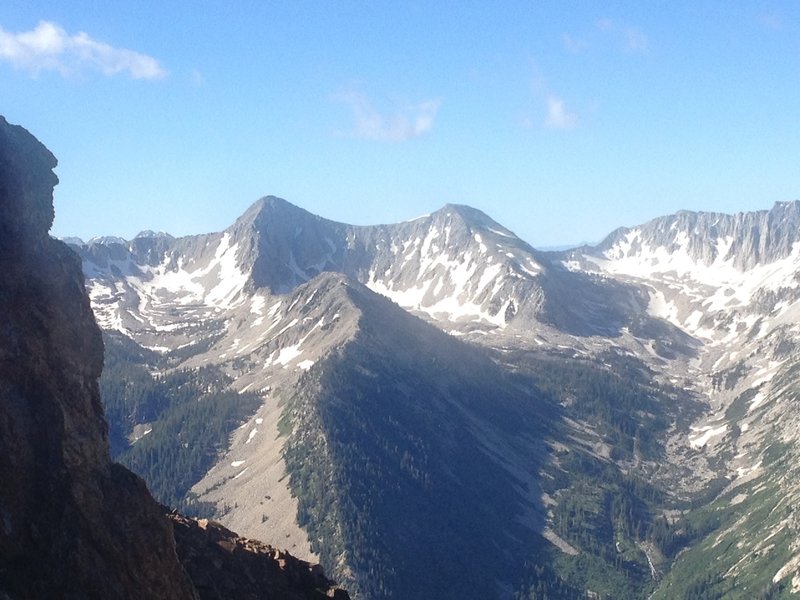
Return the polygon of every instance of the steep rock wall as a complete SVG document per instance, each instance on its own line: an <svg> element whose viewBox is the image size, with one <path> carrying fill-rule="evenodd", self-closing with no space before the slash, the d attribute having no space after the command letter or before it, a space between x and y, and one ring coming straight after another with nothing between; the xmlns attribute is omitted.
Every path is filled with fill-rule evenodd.
<svg viewBox="0 0 800 600"><path fill-rule="evenodd" d="M47 236L53 219L52 190L58 180L51 170L57 165L54 156L27 131L0 119L0 364L0 589L12 598L195 598L194 588L177 558L171 525L140 479L111 461L97 381L102 368L103 353L102 339L84 290L80 261L64 244Z"/></svg>
<svg viewBox="0 0 800 600"><path fill-rule="evenodd" d="M64 244L47 235L54 217L52 192L58 180L52 170L58 164L54 156L27 131L0 118L0 600L77 598L106 599L252 599L350 598L322 575L320 568L255 541L246 540L217 525L190 520L174 513L168 518L163 507L154 501L142 479L110 460L107 428L97 383L103 366L103 342L84 288L80 258Z"/></svg>

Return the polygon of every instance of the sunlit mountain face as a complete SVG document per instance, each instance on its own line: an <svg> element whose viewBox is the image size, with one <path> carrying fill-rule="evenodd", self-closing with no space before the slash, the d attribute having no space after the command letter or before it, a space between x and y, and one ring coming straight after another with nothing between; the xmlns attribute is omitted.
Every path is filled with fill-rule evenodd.
<svg viewBox="0 0 800 600"><path fill-rule="evenodd" d="M81 257L95 316L106 334L106 367L102 382L114 456L143 475L161 500L216 519L247 536L283 543L296 555L319 558L328 572L361 598L466 597L584 598L588 591L607 598L752 597L752 593L787 594L799 587L795 528L797 417L793 405L796 377L800 276L799 204L781 202L768 211L733 215L683 212L610 234L601 244L557 252L539 252L482 212L457 204L405 223L363 227L327 221L273 196L260 200L224 232L180 238L146 232L130 241L107 237L73 245Z"/></svg>

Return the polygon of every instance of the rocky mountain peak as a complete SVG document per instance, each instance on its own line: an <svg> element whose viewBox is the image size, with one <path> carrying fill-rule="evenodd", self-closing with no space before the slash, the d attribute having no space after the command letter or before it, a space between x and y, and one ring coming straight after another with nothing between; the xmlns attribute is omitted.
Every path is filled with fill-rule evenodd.
<svg viewBox="0 0 800 600"><path fill-rule="evenodd" d="M143 230L136 235L133 239L153 239L151 238L161 239L174 240L174 237L168 233L161 231L157 232L150 230Z"/></svg>
<svg viewBox="0 0 800 600"><path fill-rule="evenodd" d="M10 124L0 115L0 250L13 251L15 243L21 240L26 242L16 248L25 248L43 241L47 236L54 218L52 191L58 180L53 171L57 164L57 160L50 151L41 144L22 127Z"/></svg>
<svg viewBox="0 0 800 600"><path fill-rule="evenodd" d="M101 246L118 246L127 247L128 243L125 239L118 236L98 236L90 239L87 243L90 246L94 245Z"/></svg>
<svg viewBox="0 0 800 600"><path fill-rule="evenodd" d="M492 232L510 238L516 238L516 236L509 230L495 221L481 210L466 205L458 204L448 204L432 214L435 221L443 223L456 224L463 226L471 230Z"/></svg>
<svg viewBox="0 0 800 600"><path fill-rule="evenodd" d="M644 256L660 252L667 255L683 254L693 262L707 266L728 262L739 271L745 271L786 258L798 251L797 244L800 240L800 202L777 202L770 210L740 213L732 215L708 212L680 211L674 214L654 219L638 227L617 229L594 249L607 259L616 260Z"/></svg>
<svg viewBox="0 0 800 600"><path fill-rule="evenodd" d="M252 273L252 280L255 288L266 288L273 292L286 292L325 270L335 270L336 260L333 256L344 249L342 226L312 214L282 199L272 196L268 196L257 201L225 232L231 236L231 243L238 245L238 260L243 270Z"/></svg>
<svg viewBox="0 0 800 600"><path fill-rule="evenodd" d="M290 223L300 223L306 220L320 220L321 218L281 198L269 195L261 198L255 202L240 216L229 230L238 232L248 229L259 231L272 227L281 227Z"/></svg>

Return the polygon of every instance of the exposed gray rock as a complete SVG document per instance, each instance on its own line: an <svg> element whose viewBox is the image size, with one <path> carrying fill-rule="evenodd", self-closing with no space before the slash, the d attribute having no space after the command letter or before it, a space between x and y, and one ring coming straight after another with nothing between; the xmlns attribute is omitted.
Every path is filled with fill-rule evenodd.
<svg viewBox="0 0 800 600"><path fill-rule="evenodd" d="M789 256L794 246L800 239L800 201L776 202L772 209L745 213L730 214L683 211L667 216L654 219L637 228L622 228L609 235L595 250L606 252L628 233L635 231L639 233L634 244L627 251L628 256L634 256L641 250L641 244L665 248L669 253L686 243L689 257L708 266L718 259L731 260L736 267L743 271ZM724 248L724 256L719 256L720 248Z"/></svg>

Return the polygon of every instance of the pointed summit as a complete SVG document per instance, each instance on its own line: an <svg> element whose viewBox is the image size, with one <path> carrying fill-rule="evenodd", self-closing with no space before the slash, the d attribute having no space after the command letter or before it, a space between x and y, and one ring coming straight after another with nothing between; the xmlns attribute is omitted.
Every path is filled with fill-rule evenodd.
<svg viewBox="0 0 800 600"><path fill-rule="evenodd" d="M276 196L266 196L257 201L226 231L239 246L247 269L252 269L253 281L257 287L265 287L274 293L284 293L324 271L337 270L337 262L332 258L336 249L344 247L342 230L346 226L321 218Z"/></svg>
<svg viewBox="0 0 800 600"><path fill-rule="evenodd" d="M481 210L462 204L453 204L449 203L431 215L434 219L451 220L456 219L471 229L476 229L491 232L505 237L514 238L518 237L514 233L498 223Z"/></svg>
<svg viewBox="0 0 800 600"><path fill-rule="evenodd" d="M305 218L320 219L311 213L281 198L269 195L261 198L252 204L236 221L229 229L233 233L235 230L255 224L259 226L263 226L274 220L295 220Z"/></svg>

